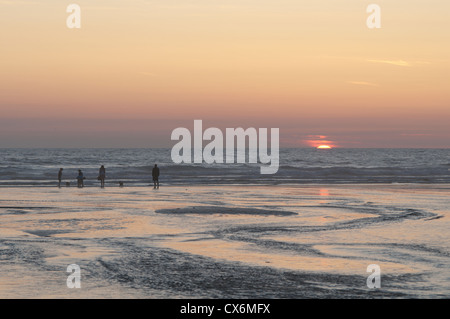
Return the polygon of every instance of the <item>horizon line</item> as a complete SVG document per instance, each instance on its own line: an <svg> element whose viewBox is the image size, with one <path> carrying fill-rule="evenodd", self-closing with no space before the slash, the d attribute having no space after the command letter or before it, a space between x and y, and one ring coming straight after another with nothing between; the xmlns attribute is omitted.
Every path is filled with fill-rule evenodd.
<svg viewBox="0 0 450 319"><path fill-rule="evenodd" d="M110 149L170 149L174 146L160 147L97 147L93 146L87 147L1 147L0 145L0 149L55 149L53 150L61 149L101 149L105 150ZM445 147L332 147L329 149L324 149L322 150L345 149L450 149L450 145ZM302 146L300 147L279 147L279 149L317 149L317 147ZM248 149L248 147L245 148Z"/></svg>

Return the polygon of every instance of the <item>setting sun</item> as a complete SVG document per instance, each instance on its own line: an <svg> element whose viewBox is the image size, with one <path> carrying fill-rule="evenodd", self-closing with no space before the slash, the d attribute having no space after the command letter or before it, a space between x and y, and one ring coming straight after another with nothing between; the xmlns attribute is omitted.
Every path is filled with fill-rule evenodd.
<svg viewBox="0 0 450 319"><path fill-rule="evenodd" d="M321 145L316 148L318 149L331 149L332 147L328 145Z"/></svg>

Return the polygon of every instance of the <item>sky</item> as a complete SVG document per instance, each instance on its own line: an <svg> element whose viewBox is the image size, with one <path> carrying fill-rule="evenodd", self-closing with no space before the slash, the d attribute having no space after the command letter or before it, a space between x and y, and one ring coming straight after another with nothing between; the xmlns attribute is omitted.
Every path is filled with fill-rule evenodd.
<svg viewBox="0 0 450 319"><path fill-rule="evenodd" d="M450 18L450 2L446 0L370 0L163 0L0 0L0 147L171 147L176 143L170 140L171 132L178 127L193 129L193 120L202 119L204 127L280 128L280 147L311 147L326 143L336 147L427 147L450 148ZM369 29L365 23L369 15L365 9L373 2L381 7L381 29ZM69 29L66 24L68 5L77 3L81 9L81 29Z"/></svg>

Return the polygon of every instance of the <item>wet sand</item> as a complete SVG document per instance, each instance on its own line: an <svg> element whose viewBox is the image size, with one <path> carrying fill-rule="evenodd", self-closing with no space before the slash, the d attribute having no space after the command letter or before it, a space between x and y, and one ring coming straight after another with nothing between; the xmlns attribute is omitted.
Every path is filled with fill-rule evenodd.
<svg viewBox="0 0 450 319"><path fill-rule="evenodd" d="M450 209L447 204L450 185L391 184L387 185L229 186L188 187L172 186L155 190L151 187L87 187L83 189L43 187L3 187L0 196L0 298L446 298L450 297L449 250ZM369 264L380 265L382 285L380 289L369 289L366 284ZM69 264L78 264L81 270L81 289L69 289L66 284Z"/></svg>

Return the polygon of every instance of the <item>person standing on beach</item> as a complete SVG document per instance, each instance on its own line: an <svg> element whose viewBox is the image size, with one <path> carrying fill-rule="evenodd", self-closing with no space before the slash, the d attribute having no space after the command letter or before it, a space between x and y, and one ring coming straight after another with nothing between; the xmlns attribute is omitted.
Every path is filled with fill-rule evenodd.
<svg viewBox="0 0 450 319"><path fill-rule="evenodd" d="M104 188L105 179L106 177L106 170L104 166L105 165L102 165L99 170L99 173L98 180L100 180L101 184L101 188Z"/></svg>
<svg viewBox="0 0 450 319"><path fill-rule="evenodd" d="M61 185L62 177L63 168L60 168L59 172L58 173L58 186L60 189Z"/></svg>
<svg viewBox="0 0 450 319"><path fill-rule="evenodd" d="M154 185L154 189L158 188L159 190L159 179L160 171L156 163L154 167L152 170L152 174Z"/></svg>
<svg viewBox="0 0 450 319"><path fill-rule="evenodd" d="M84 186L84 180L85 178L81 170L78 170L78 174L77 178L78 186L79 188L83 188Z"/></svg>

